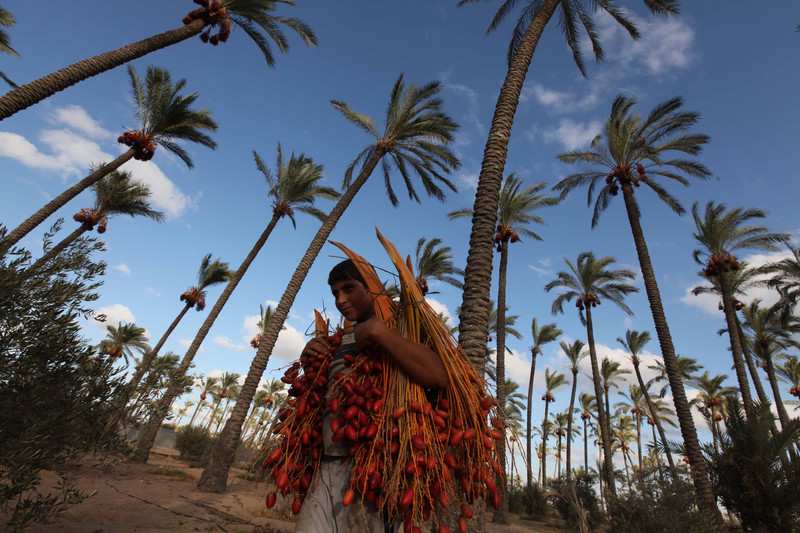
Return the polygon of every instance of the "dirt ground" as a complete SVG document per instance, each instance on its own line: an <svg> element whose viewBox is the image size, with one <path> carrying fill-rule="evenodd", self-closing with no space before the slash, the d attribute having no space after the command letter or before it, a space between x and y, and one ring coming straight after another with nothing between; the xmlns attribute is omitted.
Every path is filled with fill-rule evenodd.
<svg viewBox="0 0 800 533"><path fill-rule="evenodd" d="M292 516L279 504L268 510L264 504L267 487L242 478L243 471L234 470L229 478L227 491L221 495L197 491L195 484L201 473L200 469L191 467L177 459L173 450L155 447L147 464L118 463L109 471L98 458L87 458L74 473L79 490L96 491L95 496L86 502L73 507L53 524L35 525L27 531L34 533L152 533L186 531L241 533L278 533L295 531ZM513 516L510 524L502 526L491 522L487 526L488 533L510 533L533 532L556 533L565 531L552 524L527 521ZM43 487L55 480L45 477Z"/></svg>

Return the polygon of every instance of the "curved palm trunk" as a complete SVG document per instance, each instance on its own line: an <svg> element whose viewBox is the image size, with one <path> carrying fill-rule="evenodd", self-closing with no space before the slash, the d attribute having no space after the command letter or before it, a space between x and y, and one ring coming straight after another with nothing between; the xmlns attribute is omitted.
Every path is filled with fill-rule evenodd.
<svg viewBox="0 0 800 533"><path fill-rule="evenodd" d="M189 24L102 54L80 61L34 81L19 87L0 97L0 121L46 98L79 82L158 50L182 41L200 33L209 21L201 18Z"/></svg>
<svg viewBox="0 0 800 533"><path fill-rule="evenodd" d="M198 404L192 416L188 425L191 427L198 413L201 406L202 401L202 399L200 403L199 401Z"/></svg>
<svg viewBox="0 0 800 533"><path fill-rule="evenodd" d="M153 349L145 355L139 368L135 370L133 377L127 385L129 395L135 390L143 376L150 370L150 367L168 338L191 307L192 303L186 303L183 308L167 329Z"/></svg>
<svg viewBox="0 0 800 533"><path fill-rule="evenodd" d="M0 243L0 248L8 249L29 233L50 216L79 194L92 185L133 158L135 151L132 147L112 161L101 166L82 180L68 189L52 200L23 222L6 236Z"/></svg>
<svg viewBox="0 0 800 533"><path fill-rule="evenodd" d="M676 355L660 296L659 290L639 219L640 214L633 198L633 190L630 182L624 182L622 186L623 197L643 277L645 287L658 338L678 420L687 456L690 460L692 477L698 496L698 502L720 527L723 522L721 514L717 506L707 473L707 466L703 457L681 377Z"/></svg>
<svg viewBox="0 0 800 533"><path fill-rule="evenodd" d="M593 331L593 327L591 313L591 306L586 306L586 315L587 341L589 347L590 359L591 363L593 382L598 412L598 417L600 425L602 445L604 469L607 490L612 496L616 496L616 488L614 483L613 462L613 453L611 449L611 435L608 411L603 401L604 397L601 377L598 363Z"/></svg>
<svg viewBox="0 0 800 533"><path fill-rule="evenodd" d="M483 157L473 210L472 227L469 244L469 251L465 271L459 330L459 342L479 373L483 373L488 325L485 320L488 313L492 270L494 224L497 218L499 195L512 126L524 81L541 34L561 0L544 0L527 29L509 67L497 101Z"/></svg>
<svg viewBox="0 0 800 533"><path fill-rule="evenodd" d="M735 320L738 332L740 344L742 348L742 353L746 364L758 398L760 403L765 404L768 400L759 375L758 374L757 368L740 322L737 316L735 314Z"/></svg>
<svg viewBox="0 0 800 533"><path fill-rule="evenodd" d="M499 271L498 276L497 317L496 330L497 334L496 371L496 389L499 408L498 409L501 414L505 414L505 340L506 280L509 242L504 240L501 247ZM508 499L505 495L506 480L507 476L506 469L506 458L505 439L500 439L497 443L498 452L502 474L497 476L497 485L505 489L500 492L503 496L500 508L495 511L493 519L497 523L504 524L508 523Z"/></svg>
<svg viewBox="0 0 800 533"><path fill-rule="evenodd" d="M91 226L82 223L78 228L53 247L30 267L25 274L27 277L47 264L51 260L57 256L62 252L85 232L91 230Z"/></svg>
<svg viewBox="0 0 800 533"><path fill-rule="evenodd" d="M573 382L569 406L567 427L566 462L566 473L567 479L571 479L571 450L573 409L576 392L578 372L573 371Z"/></svg>
<svg viewBox="0 0 800 533"><path fill-rule="evenodd" d="M738 333L737 322L730 283L727 276L727 272L723 270L719 272L718 279L723 302L723 306L730 342L736 375L745 409L745 413L749 413L753 403L742 352L742 347Z"/></svg>
<svg viewBox="0 0 800 533"><path fill-rule="evenodd" d="M670 467L672 472L675 473L675 466L673 458L666 446L667 442L664 430L653 403L647 388L645 386L638 364L634 364L634 368L637 380L645 398L650 414L651 420L653 420L655 424L654 431L654 444L655 442L655 429L657 429Z"/></svg>
<svg viewBox="0 0 800 533"><path fill-rule="evenodd" d="M535 373L536 360L538 353L538 348L534 348L532 351L532 356L531 369L528 387L527 408L527 447L526 449L528 458L527 469L527 485L528 487L532 486L532 466L531 468L532 455L532 398Z"/></svg>
<svg viewBox="0 0 800 533"><path fill-rule="evenodd" d="M142 463L146 461L155 439L158 429L167 413L167 406L181 393L182 388L176 384L187 373L200 346L234 290L245 274L250 265L258 254L280 218L274 213L269 223L239 268L228 283L206 318L181 362L179 366L171 377L170 384L143 432L133 459Z"/></svg>
<svg viewBox="0 0 800 533"><path fill-rule="evenodd" d="M387 153L387 148L379 144L373 154L367 161L359 174L331 211L313 239L295 271L262 338L260 346L252 363L233 410L212 451L210 460L197 485L199 489L214 492L221 492L225 490L229 470L241 437L241 428L249 406L258 388L260 380L267 365L278 336L304 280L327 239L337 223L357 193L367 180L381 159Z"/></svg>
<svg viewBox="0 0 800 533"><path fill-rule="evenodd" d="M545 413L542 426L542 456L541 463L542 475L541 486L546 489L546 465L547 445L548 433L546 429L549 411L549 400L545 399Z"/></svg>

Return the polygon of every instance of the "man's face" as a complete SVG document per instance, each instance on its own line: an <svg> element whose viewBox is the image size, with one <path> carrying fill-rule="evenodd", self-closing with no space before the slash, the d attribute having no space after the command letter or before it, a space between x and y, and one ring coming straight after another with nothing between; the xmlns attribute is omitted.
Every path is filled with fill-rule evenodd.
<svg viewBox="0 0 800 533"><path fill-rule="evenodd" d="M361 282L351 279L335 282L331 286L331 290L334 297L336 307L343 316L352 322L360 322L368 319L375 315L373 300L371 294Z"/></svg>

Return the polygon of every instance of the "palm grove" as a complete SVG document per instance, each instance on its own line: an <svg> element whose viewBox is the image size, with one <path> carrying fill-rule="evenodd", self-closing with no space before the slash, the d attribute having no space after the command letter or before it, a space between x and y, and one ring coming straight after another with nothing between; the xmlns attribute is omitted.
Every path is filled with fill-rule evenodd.
<svg viewBox="0 0 800 533"><path fill-rule="evenodd" d="M790 235L770 230L763 209L695 202L691 209L700 285L696 292L719 297L736 385L676 352L657 281L643 226L643 204L655 196L681 217L687 211L669 189L712 176L699 157L710 137L696 131L700 114L685 110L683 98L673 97L642 113L635 99L622 93L614 99L602 130L587 149L560 153L556 159L579 170L559 181L527 183L513 171L504 176L510 132L523 84L540 36L555 14L580 72L585 75L580 43L584 31L599 62L604 56L590 7L604 10L636 40L640 32L620 7L609 1L539 0L524 3L504 2L488 29L493 32L515 10L520 11L508 50L508 71L500 91L487 140L473 208L446 208L451 219L466 218L472 221L466 269L456 268L450 248L438 236L419 236L414 269L424 293L433 279L464 290L456 332L467 357L491 382L505 420L506 440L499 441L505 501L493 519L505 523L512 495L521 490L563 498L570 484L589 483L607 520L620 520L629 510L624 499L667 490L671 483L691 484L689 512L711 528L723 525L722 508L746 530L797 528L799 504L786 497L800 486L799 427L792 396L800 398L796 305L800 292L800 252L788 245ZM448 176L461 165L452 148L459 125L447 114L440 81L413 83L400 74L389 91L382 123L342 101L330 102L343 118L369 138L343 176L341 192L324 184L324 166L305 153L286 153L278 142L274 169L253 149L254 169L264 177L272 217L238 268L209 253L202 257L197 277L179 297L172 324L147 324L161 335L152 347L141 324L108 325L106 339L92 347L77 335L77 317L91 314L104 271L103 244L91 231L113 238L113 218L122 215L164 221L165 215L150 204L150 189L122 166L132 159L145 162L166 150L192 169L191 149L216 149L214 111L198 107L200 92L189 92L189 80L174 80L166 67L149 66L142 77L130 61L193 37L214 45L226 43L234 26L257 45L270 67L276 62L272 50L289 51L286 28L309 46L318 44L314 31L301 21L275 12L293 1L239 0L197 0L180 27L72 65L20 87L1 74L13 89L0 98L0 120L86 79L126 63L136 128L120 132L119 143L127 147L116 159L90 167L86 176L12 229L0 229L3 282L0 379L5 417L24 420L18 431L0 433L4 506L25 493L24 476L34 479L50 460L69 458L98 446L120 449L120 429L139 428L131 460L146 462L160 427L169 422L185 435L215 436L198 488L223 492L231 466L261 449L279 407L288 399L282 383L262 377L296 296L324 244L356 195L376 170L382 175L390 205L402 206L389 178L399 174L410 200L420 202L419 187L442 203L455 186ZM546 224L547 214L574 191L586 187L592 228L620 194L640 269L625 268L601 249L576 251L543 289L552 294L551 316L521 317L511 314L505 278L516 246L546 246L531 224ZM322 223L274 308L261 308L253 359L247 375L201 376L190 372L203 340L272 233L308 214ZM636 279L641 274L655 333L630 330L611 333L627 358L615 360L600 353L593 320L597 313L632 313L626 301L640 297ZM36 259L18 243L89 187L97 198L72 216L77 225L67 237L55 239L65 221L58 219L44 235L44 253ZM521 386L506 376L506 337L530 338L530 380ZM185 354L160 351L191 308L203 314L208 298L210 308ZM17 403L46 384L63 393L102 400L24 408ZM787 250L787 259L753 269L741 259L747 252ZM48 448L34 460L24 443L47 442L54 432L70 431L81 437ZM0 50L12 54L13 15L0 7ZM17 527L53 517L18 506L9 519ZM555 319L574 305L584 330L563 332ZM658 17L678 13L677 1L645 0L646 7ZM774 306L747 298L748 288L768 286L778 298ZM65 407L75 411L75 420L43 425L36 416L56 418ZM65 331L51 357L44 349L56 324ZM770 450L758 472L745 472L747 459ZM48 379L68 367L73 370L70 383L53 384ZM699 442L697 420L707 423L712 441ZM498 257L496 301L490 301L495 251ZM566 409L556 412L553 404L561 394L569 398ZM537 359L564 364L537 370ZM590 498L575 501L588 510L598 503ZM531 324L530 336L517 330L519 321ZM327 212L317 204L335 200ZM690 402L686 388L700 391ZM589 443L599 454L590 460ZM188 392L196 399L179 403Z"/></svg>

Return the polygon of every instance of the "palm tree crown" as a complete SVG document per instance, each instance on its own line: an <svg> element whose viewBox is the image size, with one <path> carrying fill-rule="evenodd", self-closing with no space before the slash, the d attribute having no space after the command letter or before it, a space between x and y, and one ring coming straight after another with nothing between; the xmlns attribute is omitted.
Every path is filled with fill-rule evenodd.
<svg viewBox="0 0 800 533"><path fill-rule="evenodd" d="M11 41L9 35L4 29L0 29L0 52L19 57L19 55L10 45ZM7 27L11 27L16 23L16 19L9 11L4 8L0 7L0 26ZM12 81L2 72L0 72L0 79L2 79L9 85L14 88L18 86Z"/></svg>
<svg viewBox="0 0 800 533"><path fill-rule="evenodd" d="M181 295L180 299L185 302L190 308L196 306L197 311L202 311L205 307L205 303L206 289L213 285L229 281L234 272L228 268L228 263L222 262L218 258L211 262L212 253L204 255L197 273L197 285L191 287Z"/></svg>
<svg viewBox="0 0 800 533"><path fill-rule="evenodd" d="M427 279L437 279L458 288L462 288L463 270L454 266L452 259L451 248L447 246L442 246L442 239L434 238L426 242L426 238L420 238L417 243L415 251L417 279L423 289L423 293L428 293Z"/></svg>
<svg viewBox="0 0 800 533"><path fill-rule="evenodd" d="M127 364L129 357L133 357L134 350L142 354L150 351L150 345L146 342L148 337L144 328L140 327L133 323L114 325L107 326L107 338L101 341L96 348L99 352L110 356L112 360L123 355Z"/></svg>

